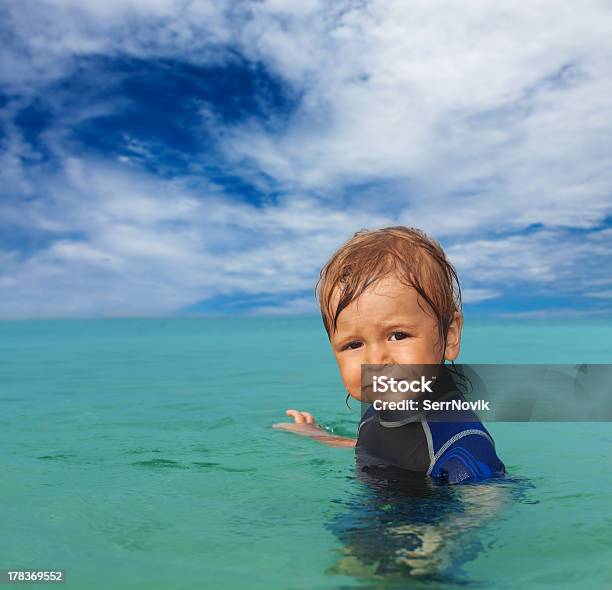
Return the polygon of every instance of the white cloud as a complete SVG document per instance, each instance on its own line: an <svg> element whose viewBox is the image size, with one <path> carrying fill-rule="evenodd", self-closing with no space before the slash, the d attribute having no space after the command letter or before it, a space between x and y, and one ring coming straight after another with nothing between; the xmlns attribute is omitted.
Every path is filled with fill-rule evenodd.
<svg viewBox="0 0 612 590"><path fill-rule="evenodd" d="M512 295L513 288L607 298L606 277L612 243L611 232L597 227L612 211L612 106L612 10L597 0L564 6L552 1L507 4L480 2L454 4L390 1L336 3L269 1L253 3L123 0L83 2L9 2L6 25L13 35L0 54L0 78L9 91L26 97L12 100L1 113L7 129L0 158L0 176L7 193L0 204L0 215L4 225L41 236L48 243L29 252L1 251L0 302L3 316L167 312L205 298L232 293L288 294L284 310L307 309L308 302L291 294L311 289L320 265L336 246L358 229L400 223L421 227L442 241L459 270L467 303ZM148 146L126 136L126 153L119 162L98 161L69 151L65 134L79 123L122 106L110 101L64 112L42 139L59 161L59 170L49 170L11 122L15 112L49 83L72 73L78 56L172 57L200 64L223 62L229 48L262 63L303 97L286 127L260 126L253 121L223 129L222 150L239 173L271 176L281 192L279 199L256 208L200 178L202 190L190 189L188 179L167 181L138 170L138 158L149 158ZM511 235L535 223L545 227L522 235ZM368 182L384 188L370 192L357 186ZM280 308L263 305L262 313Z"/></svg>
<svg viewBox="0 0 612 590"><path fill-rule="evenodd" d="M503 294L498 290L487 288L472 288L470 289L462 289L462 302L465 304L472 304L497 298Z"/></svg>
<svg viewBox="0 0 612 590"><path fill-rule="evenodd" d="M292 298L275 305L265 305L254 308L251 313L255 314L274 315L292 315L313 314L318 312L318 308L314 299L312 298Z"/></svg>
<svg viewBox="0 0 612 590"><path fill-rule="evenodd" d="M553 226L592 227L612 212L609 196L612 185L612 111L608 98L612 92L612 42L608 33L612 24L612 12L597 2L563 8L552 2L507 5L484 3L446 5L384 1L359 4L331 22L325 8L314 16L292 15L263 2L244 34L245 46L305 89L306 97L287 131L277 137L250 125L234 132L227 149L252 159L268 173L292 186L307 187L329 192L348 183L385 179L409 178L411 190L405 190L403 219L412 219L438 235L454 235L491 229L518 229L538 222ZM266 34L284 17L289 24L270 39ZM309 61L293 57L298 52Z"/></svg>
<svg viewBox="0 0 612 590"><path fill-rule="evenodd" d="M609 275L609 265L601 264L612 250L612 233L608 230L595 231L585 234L556 230L541 230L530 234L488 240L476 239L468 240L450 246L447 250L450 259L455 265L460 276L467 277L475 284L495 284L508 295L516 294L524 297L527 289L552 296L585 294L585 283Z"/></svg>
<svg viewBox="0 0 612 590"><path fill-rule="evenodd" d="M170 312L204 299L239 293L246 296L266 294L279 302L254 306L257 313L295 313L316 311L314 297L295 297L295 293L312 292L319 268L334 249L361 227L379 227L395 223L393 217L375 216L357 209L332 210L329 205L297 194L276 204L258 207L226 198L211 190L211 194L197 194L175 181L163 181L127 167L71 157L57 176L29 180L46 194L34 204L3 203L5 216L22 221L24 230L47 235L50 245L23 256L11 251L1 252L0 300L3 317L86 315L138 315ZM546 287L555 291L581 292L576 276L607 277L605 268L593 268L592 251L609 252L612 246L612 232L606 230L589 236L586 240L548 231L496 240L472 240L450 246L447 250L462 279L464 300L468 305L514 293L516 289Z"/></svg>
<svg viewBox="0 0 612 590"><path fill-rule="evenodd" d="M73 71L75 57L87 55L126 55L142 59L175 56L188 61L201 62L219 61L219 47L231 41L233 34L227 16L231 3L202 0L191 2L180 0L125 0L77 2L73 0L32 1L10 2L5 6L5 25L14 41L5 45L1 54L1 79L26 95L48 82L58 79Z"/></svg>
<svg viewBox="0 0 612 590"><path fill-rule="evenodd" d="M375 218L357 211L332 211L309 199L297 195L279 204L259 207L223 198L212 189L210 194L197 194L177 182L164 181L120 166L70 157L66 159L66 166L55 176L29 179L45 196L34 204L17 202L3 204L3 216L21 224L26 231L47 235L50 244L23 257L12 251L1 252L0 306L3 317L21 317L106 314L121 315L171 312L204 299L238 292L246 295L264 293L280 299L287 297L285 308L293 313L304 308L304 301L295 302L292 292L312 290L314 277L330 252L351 235L355 223L365 226L374 222L380 225L389 224L390 218ZM78 237L65 237L74 232Z"/></svg>
<svg viewBox="0 0 612 590"><path fill-rule="evenodd" d="M569 319L594 317L595 318L609 316L612 310L608 308L591 309L569 308L557 308L555 309L542 309L518 312L506 312L494 314L498 317L506 319L524 320L537 319L560 319L564 320Z"/></svg>

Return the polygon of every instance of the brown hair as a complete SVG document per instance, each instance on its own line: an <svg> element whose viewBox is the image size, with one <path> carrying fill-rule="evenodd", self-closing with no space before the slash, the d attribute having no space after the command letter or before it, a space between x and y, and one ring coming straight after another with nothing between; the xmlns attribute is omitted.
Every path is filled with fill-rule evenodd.
<svg viewBox="0 0 612 590"><path fill-rule="evenodd" d="M455 312L461 310L461 291L456 271L447 258L440 244L419 229L402 226L397 226L374 230L360 230L347 242L336 251L322 269L315 289L325 327L329 338L336 329L339 315L349 304L355 300L370 286L389 274L394 274L405 284L414 288L431 309L437 322L439 334L446 348L447 334ZM338 290L340 296L334 309L334 296Z"/></svg>

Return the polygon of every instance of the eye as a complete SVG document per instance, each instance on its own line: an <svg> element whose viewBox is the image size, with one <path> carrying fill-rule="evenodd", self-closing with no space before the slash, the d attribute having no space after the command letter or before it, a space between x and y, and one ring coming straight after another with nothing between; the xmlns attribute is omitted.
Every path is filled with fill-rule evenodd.
<svg viewBox="0 0 612 590"><path fill-rule="evenodd" d="M390 338L390 340L403 340L409 337L409 334L405 332L401 331L396 331L394 332L393 332Z"/></svg>
<svg viewBox="0 0 612 590"><path fill-rule="evenodd" d="M359 341L351 341L342 348L342 350L353 350L361 347L362 343Z"/></svg>

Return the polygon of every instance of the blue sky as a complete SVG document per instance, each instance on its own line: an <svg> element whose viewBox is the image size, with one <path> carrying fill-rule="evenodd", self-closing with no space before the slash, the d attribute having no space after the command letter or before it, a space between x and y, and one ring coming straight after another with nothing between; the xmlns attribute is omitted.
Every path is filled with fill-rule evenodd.
<svg viewBox="0 0 612 590"><path fill-rule="evenodd" d="M357 230L399 224L421 227L442 243L459 273L467 313L512 317L599 316L612 314L612 37L612 11L597 1L567 7L555 2L504 5L499 3L357 2L197 2L162 0L5 2L0 59L0 318L214 313L315 313L313 290L319 269L331 252Z"/></svg>

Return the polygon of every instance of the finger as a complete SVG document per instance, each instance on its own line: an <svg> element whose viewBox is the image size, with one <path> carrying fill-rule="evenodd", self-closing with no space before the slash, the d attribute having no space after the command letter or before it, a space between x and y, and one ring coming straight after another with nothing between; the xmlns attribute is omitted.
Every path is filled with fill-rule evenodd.
<svg viewBox="0 0 612 590"><path fill-rule="evenodd" d="M302 414L305 419L306 423L310 424L314 424L315 420L313 416L308 412L302 412Z"/></svg>
<svg viewBox="0 0 612 590"><path fill-rule="evenodd" d="M286 414L294 419L295 423L303 423L305 422L305 418L303 417L301 412L300 412L296 410L290 409L286 411Z"/></svg>
<svg viewBox="0 0 612 590"><path fill-rule="evenodd" d="M278 423L274 424L272 428L285 430L293 432L305 432L310 430L311 426L304 423Z"/></svg>

